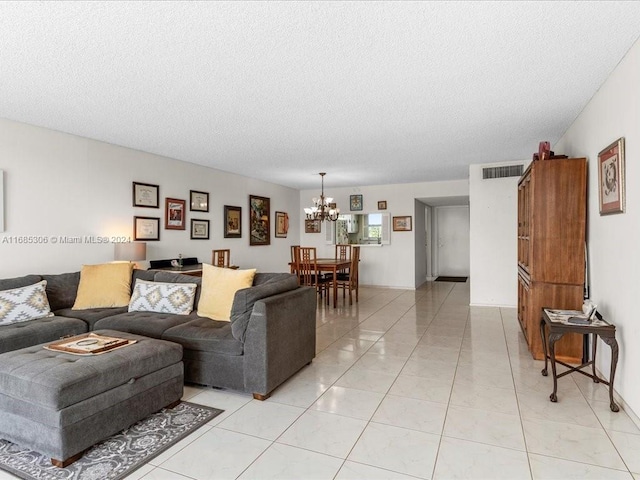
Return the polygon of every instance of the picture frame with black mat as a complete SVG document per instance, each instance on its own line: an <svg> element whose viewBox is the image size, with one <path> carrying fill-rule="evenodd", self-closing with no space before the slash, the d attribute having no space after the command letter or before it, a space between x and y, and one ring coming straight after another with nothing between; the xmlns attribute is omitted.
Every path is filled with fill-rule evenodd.
<svg viewBox="0 0 640 480"><path fill-rule="evenodd" d="M209 220L199 219L191 219L191 231L190 238L194 240L209 240Z"/></svg>
<svg viewBox="0 0 640 480"><path fill-rule="evenodd" d="M134 216L134 241L138 241L142 240L147 241L160 241L160 217L152 217Z"/></svg>
<svg viewBox="0 0 640 480"><path fill-rule="evenodd" d="M159 185L137 182L132 182L133 192L133 207L155 208L159 208Z"/></svg>

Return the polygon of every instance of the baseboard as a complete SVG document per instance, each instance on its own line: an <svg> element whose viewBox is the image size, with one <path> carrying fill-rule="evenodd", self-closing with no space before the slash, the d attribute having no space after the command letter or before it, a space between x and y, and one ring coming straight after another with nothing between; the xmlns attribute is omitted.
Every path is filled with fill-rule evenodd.
<svg viewBox="0 0 640 480"><path fill-rule="evenodd" d="M623 397L619 394L615 388L613 390L613 395L615 400L619 405L623 409L638 428L640 428L640 419L629 405L625 401ZM596 368L596 372L599 377L606 379L608 379L608 376L604 376L600 370Z"/></svg>
<svg viewBox="0 0 640 480"><path fill-rule="evenodd" d="M509 308L513 308L513 309L517 308L517 305L510 305L496 304L476 303L470 303L469 306L474 307L488 307Z"/></svg>
<svg viewBox="0 0 640 480"><path fill-rule="evenodd" d="M365 287L366 288L382 288L389 289L408 290L415 290L415 287L411 286L398 286L384 285L380 285L364 284L360 283L359 286L361 288Z"/></svg>

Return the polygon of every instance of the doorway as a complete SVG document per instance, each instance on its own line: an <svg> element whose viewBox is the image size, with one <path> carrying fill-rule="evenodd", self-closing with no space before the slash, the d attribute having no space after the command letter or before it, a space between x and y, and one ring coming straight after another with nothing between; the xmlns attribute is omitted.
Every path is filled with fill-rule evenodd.
<svg viewBox="0 0 640 480"><path fill-rule="evenodd" d="M435 208L435 212L437 229L437 274L443 276L469 276L470 268L470 250L469 246L470 226L469 206L442 206Z"/></svg>

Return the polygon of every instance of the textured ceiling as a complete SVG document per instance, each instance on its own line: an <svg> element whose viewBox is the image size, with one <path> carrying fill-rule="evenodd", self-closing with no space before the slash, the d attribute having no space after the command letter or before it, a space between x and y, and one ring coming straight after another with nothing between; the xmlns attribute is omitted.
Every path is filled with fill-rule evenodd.
<svg viewBox="0 0 640 480"><path fill-rule="evenodd" d="M7 118L204 165L297 188L316 188L320 183L316 172L327 171L326 186L356 186L468 178L468 164L528 159L541 140L557 141L640 35L640 2L606 2L219 2L0 2L0 117Z"/></svg>

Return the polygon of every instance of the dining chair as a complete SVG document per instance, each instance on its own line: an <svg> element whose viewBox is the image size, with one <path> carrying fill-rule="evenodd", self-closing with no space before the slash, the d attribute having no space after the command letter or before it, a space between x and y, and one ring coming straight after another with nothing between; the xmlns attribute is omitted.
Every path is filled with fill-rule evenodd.
<svg viewBox="0 0 640 480"><path fill-rule="evenodd" d="M219 249L212 251L212 265L223 268L230 268L230 249Z"/></svg>
<svg viewBox="0 0 640 480"><path fill-rule="evenodd" d="M352 246L351 244L336 244L335 247L335 258L339 260L350 260L351 258Z"/></svg>
<svg viewBox="0 0 640 480"><path fill-rule="evenodd" d="M297 264L299 281L300 285L315 286L318 294L322 297L323 293L326 294L326 301L329 305L329 286L333 284L331 279L322 275L318 269L317 260L317 253L315 247L297 247Z"/></svg>
<svg viewBox="0 0 640 480"><path fill-rule="evenodd" d="M335 244L335 260L351 260L352 245L350 244ZM338 273L346 273L346 269L341 269Z"/></svg>
<svg viewBox="0 0 640 480"><path fill-rule="evenodd" d="M360 246L354 246L352 250L351 261L348 273L338 273L337 278L337 287L343 290L343 298L345 298L345 294L348 289L349 293L349 304L352 305L353 301L352 292L355 291L356 304L358 301L358 293L359 287L358 276L359 268Z"/></svg>
<svg viewBox="0 0 640 480"><path fill-rule="evenodd" d="M301 282L298 266L298 250L300 247L300 245L291 245L290 250L291 255L290 272L296 275L298 279L298 283L300 286Z"/></svg>

